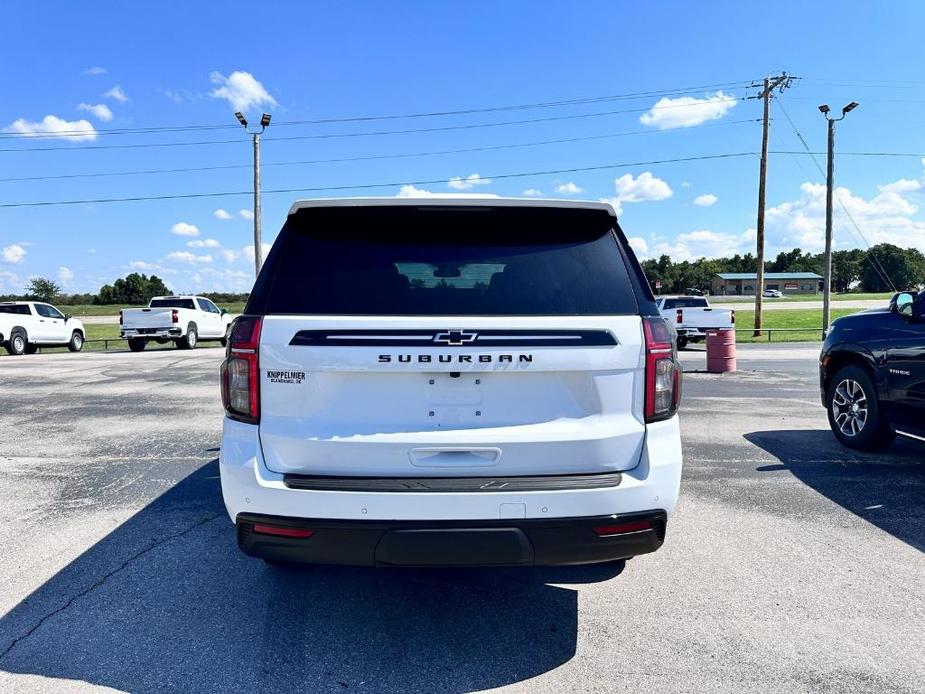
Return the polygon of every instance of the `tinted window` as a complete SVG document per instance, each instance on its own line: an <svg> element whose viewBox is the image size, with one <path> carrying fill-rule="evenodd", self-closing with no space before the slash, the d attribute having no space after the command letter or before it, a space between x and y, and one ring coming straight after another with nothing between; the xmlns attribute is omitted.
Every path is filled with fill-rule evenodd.
<svg viewBox="0 0 925 694"><path fill-rule="evenodd" d="M23 315L31 315L28 305L0 305L0 313Z"/></svg>
<svg viewBox="0 0 925 694"><path fill-rule="evenodd" d="M419 207L350 207L302 210L288 220L272 251L248 305L248 311L272 314L418 315L533 315L636 314L638 309L628 273L614 233L614 219L602 211L530 208L452 207L423 206Z"/></svg>
<svg viewBox="0 0 925 694"><path fill-rule="evenodd" d="M64 317L62 313L52 306L44 304L35 304L36 311L41 316L56 319L63 319Z"/></svg>
<svg viewBox="0 0 925 694"><path fill-rule="evenodd" d="M200 298L198 301L202 309L207 312L215 313L219 313L219 311L215 305L211 301L204 299Z"/></svg>
<svg viewBox="0 0 925 694"><path fill-rule="evenodd" d="M708 303L706 299L693 297L685 297L683 298L666 299L663 308L667 309L691 307L700 308L704 308L708 307Z"/></svg>
<svg viewBox="0 0 925 694"><path fill-rule="evenodd" d="M193 299L189 298L181 299L155 299L150 302L150 308L178 308L195 310Z"/></svg>

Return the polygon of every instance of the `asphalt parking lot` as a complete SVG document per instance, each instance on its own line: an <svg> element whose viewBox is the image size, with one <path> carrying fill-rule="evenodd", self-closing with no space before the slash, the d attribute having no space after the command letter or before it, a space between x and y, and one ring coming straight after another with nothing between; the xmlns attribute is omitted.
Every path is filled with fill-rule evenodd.
<svg viewBox="0 0 925 694"><path fill-rule="evenodd" d="M240 554L222 504L216 464L221 420L217 373L221 350L56 354L0 359L0 540L3 546L0 597L0 692L122 691L141 692L459 692L497 688L535 692L923 692L925 682L925 448L901 442L882 455L861 455L837 446L827 427L816 384L816 346L741 346L739 374L706 375L703 352L686 352L682 426L686 465L680 503L661 551L617 566L508 570L380 570L322 567L280 573Z"/></svg>

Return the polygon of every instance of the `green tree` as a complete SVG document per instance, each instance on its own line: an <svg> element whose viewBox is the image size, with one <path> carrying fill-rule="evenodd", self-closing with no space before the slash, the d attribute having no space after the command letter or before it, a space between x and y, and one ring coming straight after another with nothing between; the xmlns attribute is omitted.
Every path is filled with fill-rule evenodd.
<svg viewBox="0 0 925 694"><path fill-rule="evenodd" d="M46 302L52 302L61 294L61 287L47 278L36 277L31 279L27 287L27 291L29 295L39 301Z"/></svg>
<svg viewBox="0 0 925 694"><path fill-rule="evenodd" d="M864 261L864 252L858 249L843 251L835 251L832 255L832 291L843 293L848 292L854 284L861 280L861 265Z"/></svg>
<svg viewBox="0 0 925 694"><path fill-rule="evenodd" d="M118 279L111 285L103 285L98 294L95 303L100 304L145 304L154 296L169 295L170 291L161 279L155 275L149 277L143 274L132 273L123 278Z"/></svg>
<svg viewBox="0 0 925 694"><path fill-rule="evenodd" d="M861 265L861 286L865 292L889 292L892 288L881 273L887 275L898 290L902 290L917 287L925 282L925 256L916 249L904 249L888 243L880 243L871 248L867 255L869 259Z"/></svg>

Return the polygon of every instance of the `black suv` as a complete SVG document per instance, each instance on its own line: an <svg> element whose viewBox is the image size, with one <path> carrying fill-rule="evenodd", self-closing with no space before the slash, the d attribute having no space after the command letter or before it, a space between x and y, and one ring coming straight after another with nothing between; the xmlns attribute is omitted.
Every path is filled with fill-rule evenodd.
<svg viewBox="0 0 925 694"><path fill-rule="evenodd" d="M833 322L824 342L820 358L820 373L822 397L834 435L846 446L866 450L875 450L888 445L895 434L925 442L925 292L904 292L894 296L888 308L872 310L840 318Z"/></svg>

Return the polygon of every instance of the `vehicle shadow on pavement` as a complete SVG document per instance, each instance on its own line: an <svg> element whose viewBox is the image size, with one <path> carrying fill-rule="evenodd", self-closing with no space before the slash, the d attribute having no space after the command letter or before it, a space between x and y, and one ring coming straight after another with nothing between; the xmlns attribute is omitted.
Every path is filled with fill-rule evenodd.
<svg viewBox="0 0 925 694"><path fill-rule="evenodd" d="M575 655L577 635L577 592L561 584L607 581L620 574L623 564L555 569L412 570L323 567L278 570L240 554L221 500L216 460L190 474L52 577L0 619L0 671L87 682L129 692L198 691L248 692L331 691L458 692L491 688L530 679L562 665Z"/></svg>
<svg viewBox="0 0 925 694"><path fill-rule="evenodd" d="M785 468L805 484L853 513L919 550L925 552L925 446L899 439L883 452L866 453L841 446L829 430L773 430L744 434L747 440L777 458L782 466L759 466L757 471L768 472Z"/></svg>

